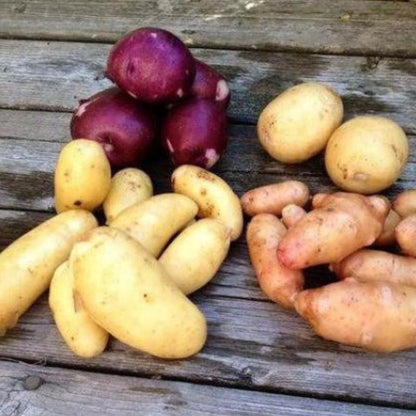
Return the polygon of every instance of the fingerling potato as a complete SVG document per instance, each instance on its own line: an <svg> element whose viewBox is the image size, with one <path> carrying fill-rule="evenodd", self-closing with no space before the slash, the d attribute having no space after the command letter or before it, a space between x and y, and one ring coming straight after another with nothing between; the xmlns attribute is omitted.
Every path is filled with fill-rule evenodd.
<svg viewBox="0 0 416 416"><path fill-rule="evenodd" d="M75 287L80 296L87 311L95 322L119 340L132 347L161 358L172 359L184 358L196 354L204 345L206 338L206 324L204 316L194 304L179 290L158 261L135 240L119 230L108 227L102 227L95 230L75 246L70 259L75 279Z"/></svg>
<svg viewBox="0 0 416 416"><path fill-rule="evenodd" d="M243 217L242 210L239 198L225 181L213 173L199 167L191 165L182 165L173 172L171 179L172 189L177 193L182 194L187 196L196 202L199 208L198 215L203 218L213 218L218 220L231 229L231 241L236 240L241 234L243 226Z"/></svg>
<svg viewBox="0 0 416 416"><path fill-rule="evenodd" d="M217 220L208 218L200 220L189 226L176 237L163 253L159 259L159 261L176 284L183 293L189 294L199 289L211 280L215 275L225 258L228 252L230 244L230 230L222 223Z"/></svg>
<svg viewBox="0 0 416 416"><path fill-rule="evenodd" d="M103 204L103 209L108 223L115 219L123 210L135 204L143 201L149 198L153 195L153 186L150 177L142 170L135 168L126 168L116 173L111 180L111 184L109 192Z"/></svg>
<svg viewBox="0 0 416 416"><path fill-rule="evenodd" d="M73 274L69 266L69 262L65 261L62 265L57 268L52 279L49 292L49 303L57 327L68 347L77 355L84 358L91 358L96 356L103 352L108 342L109 334L92 320L85 309L82 301L74 288L74 279Z"/></svg>

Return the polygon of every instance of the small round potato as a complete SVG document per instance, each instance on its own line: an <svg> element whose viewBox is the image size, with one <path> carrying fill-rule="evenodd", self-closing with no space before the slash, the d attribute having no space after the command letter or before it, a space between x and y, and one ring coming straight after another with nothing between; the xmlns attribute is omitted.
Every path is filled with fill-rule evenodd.
<svg viewBox="0 0 416 416"><path fill-rule="evenodd" d="M415 189L411 190L407 190L397 195L393 201L392 208L403 218L404 218L412 214L416 214L416 190Z"/></svg>
<svg viewBox="0 0 416 416"><path fill-rule="evenodd" d="M54 180L55 188L55 200L56 210L58 213L73 209L83 209L92 211L102 203L109 192L111 180L111 169L107 158L101 145L95 141L84 139L78 139L70 142L64 146L59 155L56 167Z"/></svg>
<svg viewBox="0 0 416 416"><path fill-rule="evenodd" d="M120 213L125 209L135 204L143 201L149 198L153 195L153 186L150 177L142 170L135 168L126 168L116 173L112 178L110 190L103 204L104 211L108 224Z"/></svg>
<svg viewBox="0 0 416 416"><path fill-rule="evenodd" d="M346 191L368 194L377 193L389 187L398 179L404 168L408 157L409 147L407 138L403 130L394 122L386 118L375 116L359 116L345 123L334 132L328 143L325 156L325 163L328 174L335 184Z"/></svg>
<svg viewBox="0 0 416 416"><path fill-rule="evenodd" d="M310 82L297 85L283 92L270 102L263 110L258 120L257 131L260 142L265 150L275 159L284 163L300 163L314 156L324 149L333 131L341 124L343 116L343 105L340 97L333 90L322 84Z"/></svg>

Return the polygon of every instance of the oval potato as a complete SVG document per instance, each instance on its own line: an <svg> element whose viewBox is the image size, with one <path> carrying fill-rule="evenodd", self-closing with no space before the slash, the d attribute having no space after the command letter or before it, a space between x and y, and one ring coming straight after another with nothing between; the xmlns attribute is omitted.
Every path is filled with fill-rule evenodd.
<svg viewBox="0 0 416 416"><path fill-rule="evenodd" d="M49 292L49 303L57 327L68 347L77 355L84 358L91 358L96 356L103 352L107 344L109 336L108 332L95 323L89 316L84 307L81 299L74 289L74 279L73 274L69 266L69 262L65 261L62 265L57 268L52 279Z"/></svg>
<svg viewBox="0 0 416 416"><path fill-rule="evenodd" d="M394 244L396 240L395 234L395 230L396 226L401 222L401 218L397 212L392 209L390 209L383 226L383 229L381 233L377 238L374 243L374 245L379 246L389 246Z"/></svg>
<svg viewBox="0 0 416 416"><path fill-rule="evenodd" d="M91 213L83 210L72 210L61 213L39 225L29 232L17 239L0 254L0 335L4 334L6 330L15 326L19 318L48 287L57 267L67 259L75 242L79 239L88 231L97 226L97 221Z"/></svg>
<svg viewBox="0 0 416 416"><path fill-rule="evenodd" d="M416 214L411 214L399 222L395 229L395 238L402 252L412 257L416 257Z"/></svg>
<svg viewBox="0 0 416 416"><path fill-rule="evenodd" d="M135 204L143 201L149 198L153 195L153 186L150 177L142 170L135 168L126 168L116 173L111 180L111 184L109 192L103 204L103 209L108 223L115 219L123 210Z"/></svg>
<svg viewBox="0 0 416 416"><path fill-rule="evenodd" d="M125 232L139 242L151 253L157 258L165 246L173 235L186 226L195 216L198 210L196 203L186 196L172 193L167 193L154 196L142 202L135 204L124 210L110 224L111 228L116 228Z"/></svg>
<svg viewBox="0 0 416 416"><path fill-rule="evenodd" d="M111 168L103 149L101 145L95 141L84 139L78 139L70 142L64 146L59 155L55 171L54 179L55 193L55 206L58 213L68 210L75 209L83 209L92 211L102 203L109 192L111 180Z"/></svg>
<svg viewBox="0 0 416 416"><path fill-rule="evenodd" d="M389 187L398 179L406 164L409 152L408 140L403 130L393 121L383 117L373 116L360 116L346 122L333 133L327 145L325 156L325 163L328 174L334 183L343 190L365 194L377 193Z"/></svg>
<svg viewBox="0 0 416 416"><path fill-rule="evenodd" d="M343 116L343 105L340 97L331 89L324 85L312 82L297 85L286 90L270 102L262 111L258 120L257 129L258 137L263 148L275 159L284 163L300 163L314 156L324 149L333 131L341 124Z"/></svg>
<svg viewBox="0 0 416 416"><path fill-rule="evenodd" d="M407 190L397 195L392 204L392 208L403 218L404 218L412 214L416 214L416 190Z"/></svg>
<svg viewBox="0 0 416 416"><path fill-rule="evenodd" d="M94 321L122 342L140 350L161 358L174 359L184 358L196 354L204 345L206 338L206 322L202 313L176 286L158 261L136 241L121 231L107 227L102 227L93 231L74 247L70 260L75 279L75 287L81 298L86 309Z"/></svg>
<svg viewBox="0 0 416 416"><path fill-rule="evenodd" d="M189 294L199 289L211 280L215 275L225 258L228 252L230 244L230 230L222 223L217 220L208 218L200 220L189 226L176 237L163 253L159 259L160 262L175 283L183 293Z"/></svg>
<svg viewBox="0 0 416 416"><path fill-rule="evenodd" d="M198 215L203 218L213 218L220 221L231 229L231 240L234 241L241 235L243 227L243 217L242 210L239 198L225 181L216 175L202 168L191 165L183 165L174 170L171 179L172 189L177 193L182 194L187 196L196 202L199 208Z"/></svg>

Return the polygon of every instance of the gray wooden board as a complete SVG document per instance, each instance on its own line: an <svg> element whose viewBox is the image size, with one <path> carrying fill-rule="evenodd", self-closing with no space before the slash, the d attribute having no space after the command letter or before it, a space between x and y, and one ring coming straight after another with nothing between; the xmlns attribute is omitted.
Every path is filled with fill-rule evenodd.
<svg viewBox="0 0 416 416"><path fill-rule="evenodd" d="M311 416L315 415L326 416L357 416L409 416L415 412L395 409L336 402L251 391L197 385L188 383L145 379L134 377L110 376L96 373L76 371L25 364L14 364L0 361L0 414L27 416L37 415L52 416L78 415L83 416L138 416L157 416L162 415L187 416L207 416L211 415L242 416Z"/></svg>
<svg viewBox="0 0 416 416"><path fill-rule="evenodd" d="M193 49L195 56L216 67L229 80L232 93L229 115L235 122L256 123L260 111L275 95L294 84L306 81L322 82L332 87L341 94L345 105L347 118L358 114L369 113L391 117L409 132L416 132L416 114L412 108L416 99L416 59L385 58L378 61L371 58L353 56L309 55L252 51L233 51ZM102 89L110 86L110 82L103 76L109 45L66 42L0 40L0 107L11 108L71 111L79 98L85 98Z"/></svg>
<svg viewBox="0 0 416 416"><path fill-rule="evenodd" d="M224 0L196 1L152 0L133 1L123 0L115 2L111 0L86 2L61 0L19 1L1 0L0 36L42 39L56 39L94 41L115 41L125 32L143 26L154 26L166 28L181 36L187 44L206 47L229 48L312 51L330 53L376 54L402 56L416 56L416 7L409 2L347 0L343 1L323 0L246 0L230 1Z"/></svg>

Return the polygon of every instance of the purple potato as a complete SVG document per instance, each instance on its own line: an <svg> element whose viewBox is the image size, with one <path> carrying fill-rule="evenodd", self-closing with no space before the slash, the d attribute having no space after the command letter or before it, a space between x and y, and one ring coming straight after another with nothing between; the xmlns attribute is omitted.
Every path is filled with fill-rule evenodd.
<svg viewBox="0 0 416 416"><path fill-rule="evenodd" d="M224 77L210 66L200 61L195 59L195 65L196 71L194 81L191 88L191 95L196 97L205 98L210 98L216 101L222 108L227 109L230 99L230 90Z"/></svg>
<svg viewBox="0 0 416 416"><path fill-rule="evenodd" d="M164 103L179 100L189 93L195 74L195 64L191 53L182 41L171 33L162 29L152 28L141 28L127 34L113 46L108 57L106 76L134 98L151 103Z"/></svg>
<svg viewBox="0 0 416 416"><path fill-rule="evenodd" d="M73 139L84 138L90 139L101 143L112 167L136 166L149 152L155 141L157 129L157 123L156 119L148 107L134 99L116 87L114 87L103 91L85 100L81 100L79 105L75 110L71 122L71 134Z"/></svg>
<svg viewBox="0 0 416 416"><path fill-rule="evenodd" d="M213 100L204 98L192 97L183 102L178 104L171 109L163 124L162 131L162 144L168 151L174 165L191 164L200 166L209 169L216 163L226 147L227 143L227 123L225 110L218 106Z"/></svg>

